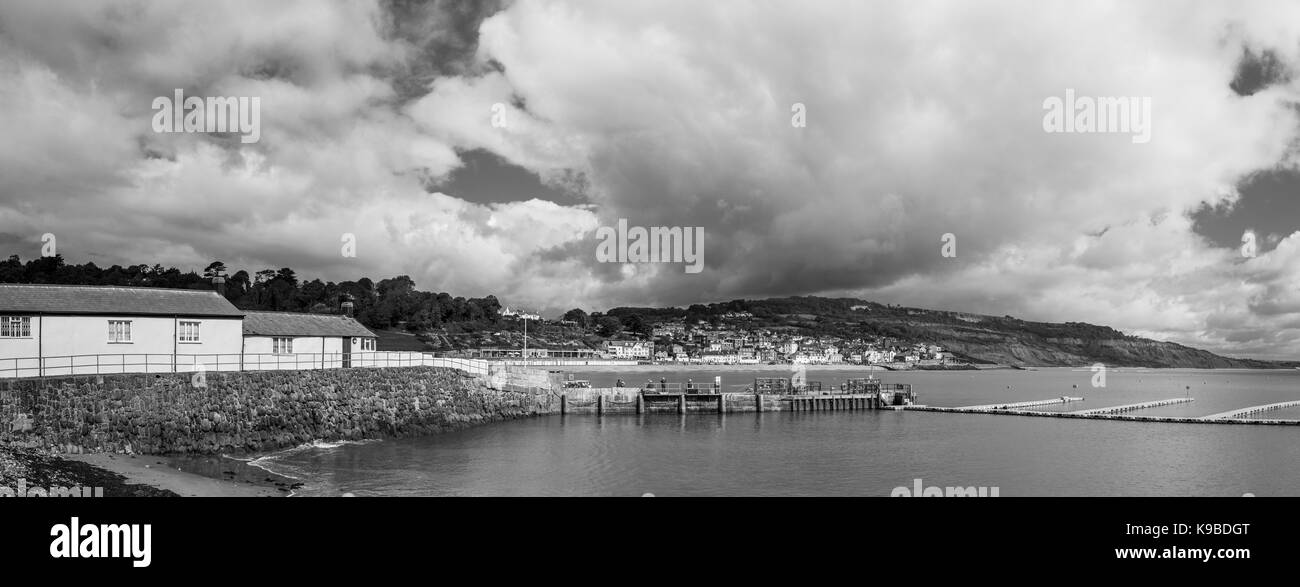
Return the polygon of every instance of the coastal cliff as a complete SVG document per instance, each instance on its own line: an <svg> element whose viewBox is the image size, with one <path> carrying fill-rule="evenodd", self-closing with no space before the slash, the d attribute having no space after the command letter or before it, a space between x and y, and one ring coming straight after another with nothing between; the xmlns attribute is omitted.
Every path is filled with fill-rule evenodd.
<svg viewBox="0 0 1300 587"><path fill-rule="evenodd" d="M951 351L975 361L1018 366L1082 366L1097 363L1114 366L1161 368L1285 368L1295 366L1294 362L1280 362L1224 357L1207 351L1178 344L1135 337L1046 337L1012 329L987 329L952 327L929 324L916 324L916 328L925 328L937 343Z"/></svg>

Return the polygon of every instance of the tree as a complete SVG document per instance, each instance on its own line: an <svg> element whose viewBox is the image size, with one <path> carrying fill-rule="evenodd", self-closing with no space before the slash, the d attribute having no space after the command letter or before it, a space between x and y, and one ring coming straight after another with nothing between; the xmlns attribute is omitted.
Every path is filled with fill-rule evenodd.
<svg viewBox="0 0 1300 587"><path fill-rule="evenodd" d="M711 319L711 313L707 307L700 304L694 304L689 306L684 317L686 322L691 323L699 321L705 321Z"/></svg>
<svg viewBox="0 0 1300 587"><path fill-rule="evenodd" d="M640 314L633 314L622 318L623 329L640 334L647 337L652 333L652 328L643 318Z"/></svg>
<svg viewBox="0 0 1300 587"><path fill-rule="evenodd" d="M622 321L616 316L604 315L597 320L597 331L601 336L610 337L619 334L623 329Z"/></svg>
<svg viewBox="0 0 1300 587"><path fill-rule="evenodd" d="M243 270L239 270L227 280L226 298L239 307L247 307L249 302L247 299L250 292L251 282L249 274Z"/></svg>
<svg viewBox="0 0 1300 587"><path fill-rule="evenodd" d="M214 261L205 268L203 272L203 277L210 279L220 276L225 276L227 269L225 265L222 261Z"/></svg>
<svg viewBox="0 0 1300 587"><path fill-rule="evenodd" d="M575 308L570 310L563 315L562 319L575 322L580 327L586 329L589 325L590 316L585 311L579 308Z"/></svg>

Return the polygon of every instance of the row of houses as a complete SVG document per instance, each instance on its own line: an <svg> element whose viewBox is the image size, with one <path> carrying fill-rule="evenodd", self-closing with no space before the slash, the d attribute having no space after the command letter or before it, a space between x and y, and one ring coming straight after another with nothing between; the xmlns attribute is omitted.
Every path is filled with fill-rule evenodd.
<svg viewBox="0 0 1300 587"><path fill-rule="evenodd" d="M0 284L0 376L25 376L88 372L92 364L97 372L140 371L176 370L187 371L201 366L205 369L232 370L273 365L289 368L349 367L363 362L378 349L376 335L349 316L240 310L215 291L128 287Z"/></svg>
<svg viewBox="0 0 1300 587"><path fill-rule="evenodd" d="M486 347L472 350L468 353L471 358L494 359L512 359L523 358L526 354L528 358L547 359L609 359L647 361L655 358L654 343L645 341L630 341L614 340L604 342L599 349L577 348L548 349L531 347L527 349L511 348Z"/></svg>
<svg viewBox="0 0 1300 587"><path fill-rule="evenodd" d="M955 361L956 357L939 346L926 343L908 343L884 337L864 338L845 338L837 336L816 336L779 333L766 329L732 325L724 327L665 322L655 325L652 332L655 343L655 359L659 361L742 364L755 363L856 364L916 363L944 364Z"/></svg>

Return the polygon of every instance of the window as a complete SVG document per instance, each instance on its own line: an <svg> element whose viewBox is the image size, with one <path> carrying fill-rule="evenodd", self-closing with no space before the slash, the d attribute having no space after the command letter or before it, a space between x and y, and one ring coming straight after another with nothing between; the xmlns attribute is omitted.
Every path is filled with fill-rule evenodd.
<svg viewBox="0 0 1300 587"><path fill-rule="evenodd" d="M187 343L196 343L200 342L199 333L199 327L200 323L196 321L181 321L178 325L178 342Z"/></svg>
<svg viewBox="0 0 1300 587"><path fill-rule="evenodd" d="M0 338L22 338L31 337L31 322L30 317L20 316L5 316L0 318Z"/></svg>
<svg viewBox="0 0 1300 587"><path fill-rule="evenodd" d="M293 338L285 338L275 337L273 340L273 354L293 354L292 346Z"/></svg>
<svg viewBox="0 0 1300 587"><path fill-rule="evenodd" d="M372 338L361 338L361 351L375 351L375 346L376 340Z"/></svg>
<svg viewBox="0 0 1300 587"><path fill-rule="evenodd" d="M108 342L113 343L128 343L132 342L131 333L131 321L126 321L110 320L108 323Z"/></svg>

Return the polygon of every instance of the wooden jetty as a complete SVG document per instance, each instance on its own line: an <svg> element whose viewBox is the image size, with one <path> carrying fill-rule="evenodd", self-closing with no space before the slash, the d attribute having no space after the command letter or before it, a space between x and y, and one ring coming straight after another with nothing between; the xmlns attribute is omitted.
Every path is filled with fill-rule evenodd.
<svg viewBox="0 0 1300 587"><path fill-rule="evenodd" d="M1124 405L1091 409L1070 412L1077 415L1102 414L1106 414L1119 413L1183 403L1191 402L1195 399L1188 397L1181 397Z"/></svg>
<svg viewBox="0 0 1300 587"><path fill-rule="evenodd" d="M1127 413L1135 410L1194 401L1194 398L1172 398L1164 400L1085 410L1058 412L1024 409L1023 405L1037 402L1019 402L1020 408L1012 407L1018 404L994 404L987 406L948 407L909 405L894 408L903 410L954 413L974 413L1039 417L1134 421L1145 422L1259 425L1300 425L1300 419L1248 419L1239 416L1290 407L1300 406L1300 401L1286 402L1251 407L1203 417L1141 416ZM1062 397L1051 400L1041 400L1040 405L1062 403Z"/></svg>
<svg viewBox="0 0 1300 587"><path fill-rule="evenodd" d="M1204 415L1203 420L1221 420L1242 418L1246 416L1264 412L1300 406L1300 401L1288 401L1249 407L1205 416Z"/></svg>
<svg viewBox="0 0 1300 587"><path fill-rule="evenodd" d="M886 384L873 379L851 379L840 386L840 392L824 391L822 384L815 382L794 382L787 378L760 378L748 391L736 393L721 392L717 385L693 385L685 387L669 383L653 384L643 388L564 388L556 391L560 394L560 414L599 414L673 412L681 414L702 412L711 413L783 411L830 411L873 410L899 407L913 404L916 397L909 384Z"/></svg>
<svg viewBox="0 0 1300 587"><path fill-rule="evenodd" d="M810 412L868 410L894 410L1011 415L1021 416L1150 422L1264 425L1300 425L1300 419L1251 419L1246 416L1268 411L1300 406L1300 400L1254 406L1201 417L1149 416L1135 415L1134 411L1195 401L1190 396L1074 411L1046 411L1033 408L1083 401L1085 398L1065 396L1040 400L952 407L918 405L915 401L917 397L908 384L886 384L872 378L848 380L840 385L838 391L828 390L818 382L796 381L792 378L757 378L753 386L743 392L726 393L717 384L652 384L645 387L588 388L574 387L554 390L560 395L560 414L577 414L716 413L784 411Z"/></svg>
<svg viewBox="0 0 1300 587"><path fill-rule="evenodd" d="M1063 404L1072 402L1083 401L1085 398L1078 397L1062 396L1062 397L1043 400L1038 400L998 404L991 404L959 407L953 409L973 411L998 410L1014 410L1047 405Z"/></svg>

